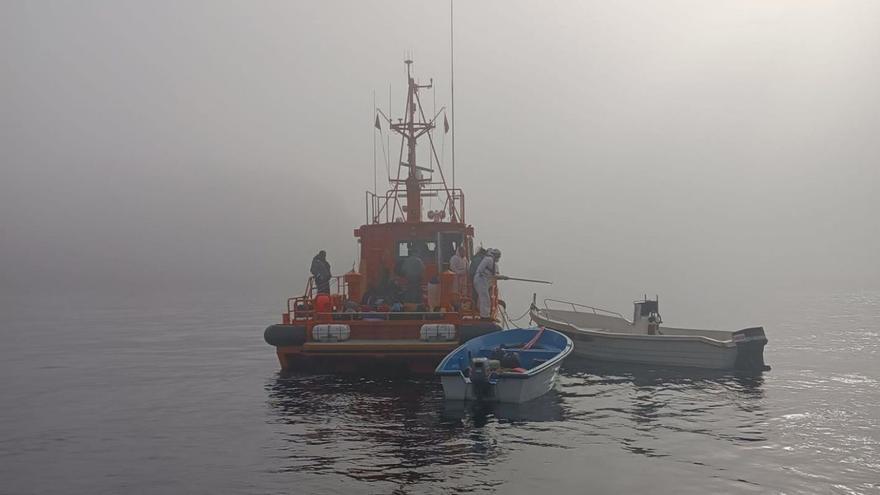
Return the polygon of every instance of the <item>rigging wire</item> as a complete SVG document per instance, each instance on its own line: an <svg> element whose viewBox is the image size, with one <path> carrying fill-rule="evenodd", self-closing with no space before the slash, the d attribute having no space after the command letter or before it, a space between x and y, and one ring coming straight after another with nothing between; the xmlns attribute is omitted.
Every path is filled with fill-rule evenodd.
<svg viewBox="0 0 880 495"><path fill-rule="evenodd" d="M388 179L390 182L390 167L389 154L386 150L385 141L382 136L383 132L381 128L379 130L380 138L379 140L383 154L386 164L386 171L388 175Z"/></svg>
<svg viewBox="0 0 880 495"><path fill-rule="evenodd" d="M434 120L436 120L436 90L433 85L433 80L431 85L432 101L432 115L435 115ZM434 159L436 158L435 153L431 153L429 149L428 151L430 168L433 171L434 169ZM434 208L434 197L429 197L429 210ZM440 166L439 159L436 164L439 169ZM432 171L430 178L433 182L433 172ZM432 130L427 132L433 132Z"/></svg>
<svg viewBox="0 0 880 495"><path fill-rule="evenodd" d="M441 164L445 164L445 132L441 137L441 151L440 160Z"/></svg>

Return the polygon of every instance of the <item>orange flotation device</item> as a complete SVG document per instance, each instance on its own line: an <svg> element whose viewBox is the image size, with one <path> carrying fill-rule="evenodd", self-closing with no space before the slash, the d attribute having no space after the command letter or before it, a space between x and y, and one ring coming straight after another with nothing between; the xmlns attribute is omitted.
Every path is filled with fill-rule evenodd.
<svg viewBox="0 0 880 495"><path fill-rule="evenodd" d="M322 294L317 295L314 299L314 309L316 313L327 313L332 312L333 305L331 296L328 294Z"/></svg>

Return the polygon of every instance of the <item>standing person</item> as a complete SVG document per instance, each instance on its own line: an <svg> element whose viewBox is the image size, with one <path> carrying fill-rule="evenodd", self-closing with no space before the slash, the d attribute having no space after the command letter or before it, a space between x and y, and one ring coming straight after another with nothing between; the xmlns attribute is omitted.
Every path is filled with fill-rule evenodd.
<svg viewBox="0 0 880 495"><path fill-rule="evenodd" d="M478 250L476 254L472 257L469 268L469 279L472 283L477 272L478 267L482 261L486 256L487 250L481 246ZM478 298L476 287L472 287L472 300L475 302Z"/></svg>
<svg viewBox="0 0 880 495"><path fill-rule="evenodd" d="M489 318L491 315L491 302L489 293L489 289L497 271L496 263L500 260L501 254L500 250L492 248L489 249L477 268L473 283L478 296L478 305L481 318Z"/></svg>
<svg viewBox="0 0 880 495"><path fill-rule="evenodd" d="M422 281L425 269L425 265L421 258L421 249L417 247L408 257L404 259L401 268L401 273L407 281L404 302L413 303L423 303L422 290Z"/></svg>
<svg viewBox="0 0 880 495"><path fill-rule="evenodd" d="M449 265L450 270L455 274L452 287L452 292L459 295L466 290L467 286L468 268L468 261L465 255L465 249L463 245L460 245L454 255L450 258Z"/></svg>
<svg viewBox="0 0 880 495"><path fill-rule="evenodd" d="M312 259L311 272L314 278L318 293L330 294L330 290L331 268L329 263L326 259L326 252L322 250Z"/></svg>

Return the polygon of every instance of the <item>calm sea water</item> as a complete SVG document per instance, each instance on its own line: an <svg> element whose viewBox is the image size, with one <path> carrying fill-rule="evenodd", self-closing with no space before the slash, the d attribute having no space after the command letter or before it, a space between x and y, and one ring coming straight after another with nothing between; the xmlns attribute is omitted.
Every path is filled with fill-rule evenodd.
<svg viewBox="0 0 880 495"><path fill-rule="evenodd" d="M760 377L600 365L576 360L567 361L557 391L526 405L482 407L444 403L440 386L434 379L347 378L280 374L273 350L262 342L262 328L279 317L275 300L151 301L102 299L91 304L61 298L50 301L3 301L0 355L0 494L194 493L656 493L880 493L880 291L815 296L779 297L754 315L766 326L771 341L764 356L774 369Z"/></svg>

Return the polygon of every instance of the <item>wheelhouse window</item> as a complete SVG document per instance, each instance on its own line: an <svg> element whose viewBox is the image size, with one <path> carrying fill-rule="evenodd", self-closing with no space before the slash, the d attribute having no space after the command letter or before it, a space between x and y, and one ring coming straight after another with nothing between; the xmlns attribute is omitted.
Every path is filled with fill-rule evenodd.
<svg viewBox="0 0 880 495"><path fill-rule="evenodd" d="M449 263L450 259L456 252L459 246L462 245L463 237L460 232L442 232L438 235L440 244L438 248L439 271L445 271L449 269Z"/></svg>
<svg viewBox="0 0 880 495"><path fill-rule="evenodd" d="M408 241L399 241L397 248L397 258L400 259L405 258L417 252L420 252L422 260L428 262L432 262L435 260L436 252L436 242L432 240L410 240Z"/></svg>

